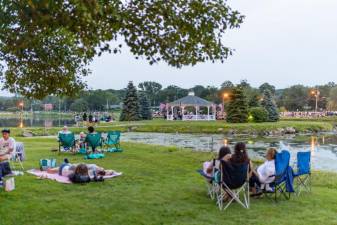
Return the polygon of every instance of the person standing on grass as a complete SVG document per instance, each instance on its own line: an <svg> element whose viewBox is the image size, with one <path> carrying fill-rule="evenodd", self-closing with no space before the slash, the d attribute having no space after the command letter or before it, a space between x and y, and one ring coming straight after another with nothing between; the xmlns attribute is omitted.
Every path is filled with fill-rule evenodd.
<svg viewBox="0 0 337 225"><path fill-rule="evenodd" d="M12 154L15 150L15 147L16 143L14 139L15 138L10 137L10 130L8 129L3 129L2 132L2 137L0 140L0 162L9 160Z"/></svg>

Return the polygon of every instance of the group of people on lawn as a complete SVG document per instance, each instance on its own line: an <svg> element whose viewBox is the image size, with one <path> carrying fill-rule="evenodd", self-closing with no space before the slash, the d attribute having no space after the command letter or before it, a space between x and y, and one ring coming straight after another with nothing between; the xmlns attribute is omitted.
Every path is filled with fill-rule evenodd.
<svg viewBox="0 0 337 225"><path fill-rule="evenodd" d="M76 142L76 149L81 149L85 145L86 139L86 134L84 132L80 132L79 137L79 138ZM72 133L68 128L67 126L64 126L62 130L58 132L58 142L59 140L59 135L62 134L70 134ZM95 127L90 126L86 129L88 130L88 134L93 134L97 133L94 128ZM97 152L96 151L96 149L93 145L92 150L93 153ZM66 150L68 150L67 148Z"/></svg>
<svg viewBox="0 0 337 225"><path fill-rule="evenodd" d="M48 169L47 173L53 174L57 173L61 176L69 177L70 180L75 183L84 183L92 181L102 181L104 176L114 175L115 171L111 170L107 170L102 167L100 167L95 164L82 164L84 163L76 164L70 163L68 159L64 159L64 161L59 167ZM81 132L78 139L76 143L76 149L80 149L83 144L85 144L86 134L83 132ZM62 130L58 134L69 134L73 133L65 125ZM88 129L88 134L93 134L97 133L93 127L89 125ZM92 152L95 153L96 151L95 147L92 147Z"/></svg>
<svg viewBox="0 0 337 225"><path fill-rule="evenodd" d="M57 173L61 176L69 177L69 179L75 183L84 183L92 181L102 181L104 176L108 176L113 174L116 172L112 170L107 170L94 164L85 164L81 163L77 164L70 163L68 159L64 159L64 161L59 167L48 169L47 173L53 174ZM13 157L15 150L16 143L14 138L10 137L10 129L2 129L2 138L0 138L0 187L4 186L3 185L3 177L12 173L9 162ZM71 133L65 125L60 133L67 134ZM93 127L89 127L88 130L89 133L94 133L95 131ZM82 138L85 138L84 132L82 134ZM95 151L95 149L92 150Z"/></svg>
<svg viewBox="0 0 337 225"><path fill-rule="evenodd" d="M255 169L252 162L248 156L245 143L239 141L234 147L234 151L233 154L229 146L225 146L221 147L218 154L217 160L221 162L225 162L231 164L247 164L248 166L249 185L251 189L252 196L259 196L265 191L272 191L272 188L268 185L274 181L275 169L275 157L277 152L275 148L268 148L266 154L266 159L264 163L259 166ZM214 163L210 162L205 162L203 166L204 173L209 177L212 177Z"/></svg>

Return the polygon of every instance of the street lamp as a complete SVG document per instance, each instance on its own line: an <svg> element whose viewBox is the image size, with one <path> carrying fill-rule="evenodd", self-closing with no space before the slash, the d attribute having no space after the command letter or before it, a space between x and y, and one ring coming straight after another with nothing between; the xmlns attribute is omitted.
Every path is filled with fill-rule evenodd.
<svg viewBox="0 0 337 225"><path fill-rule="evenodd" d="M21 106L21 111L23 114L24 102L20 102L19 105L20 108Z"/></svg>
<svg viewBox="0 0 337 225"><path fill-rule="evenodd" d="M225 117L225 108L224 110L225 106L225 100L228 100L229 98L229 93L225 92L223 95L223 106L222 104L223 108L222 106L223 112L223 117Z"/></svg>
<svg viewBox="0 0 337 225"><path fill-rule="evenodd" d="M20 101L18 105L21 109L20 118L20 122L19 127L22 128L23 128L24 124L23 126L23 113L24 103L22 100L21 103Z"/></svg>
<svg viewBox="0 0 337 225"><path fill-rule="evenodd" d="M318 102L320 94L320 91L317 89L311 91L311 95L315 97L315 112L317 112L318 108Z"/></svg>

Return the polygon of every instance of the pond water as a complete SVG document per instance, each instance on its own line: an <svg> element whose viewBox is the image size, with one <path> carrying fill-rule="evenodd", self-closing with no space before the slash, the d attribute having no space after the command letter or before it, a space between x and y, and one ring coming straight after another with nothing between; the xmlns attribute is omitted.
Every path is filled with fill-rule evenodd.
<svg viewBox="0 0 337 225"><path fill-rule="evenodd" d="M122 141L128 141L167 146L175 146L181 148L189 148L198 151L207 151L216 154L217 150L224 144L233 147L235 143L242 141L246 143L247 145L249 156L253 159L263 159L267 148L270 147L275 147L279 149L287 149L291 151L292 162L295 160L297 151L311 151L312 155L312 165L313 169L337 172L337 134L323 134L316 136L293 136L271 137L265 138L241 136L239 137L227 137L223 135L195 134L182 134L152 133L142 133L131 132L122 134Z"/></svg>
<svg viewBox="0 0 337 225"><path fill-rule="evenodd" d="M60 127L66 125L70 126L75 124L75 123L74 119L64 118L54 118L38 117L24 118L20 119L19 117L17 118L0 118L0 127Z"/></svg>

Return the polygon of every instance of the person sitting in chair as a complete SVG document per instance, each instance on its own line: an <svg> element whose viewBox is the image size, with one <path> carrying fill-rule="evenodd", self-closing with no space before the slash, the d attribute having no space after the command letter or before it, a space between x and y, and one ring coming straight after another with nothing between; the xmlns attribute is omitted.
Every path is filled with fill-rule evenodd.
<svg viewBox="0 0 337 225"><path fill-rule="evenodd" d="M95 134L96 132L93 126L89 126L88 129L89 134Z"/></svg>
<svg viewBox="0 0 337 225"><path fill-rule="evenodd" d="M3 129L2 132L2 137L0 140L0 162L9 160L15 150L15 142L14 138L10 137L10 130L8 129Z"/></svg>
<svg viewBox="0 0 337 225"><path fill-rule="evenodd" d="M235 145L234 149L234 153L233 153L228 161L223 160L221 161L222 177L222 185L224 189L228 189L233 190L244 186L249 178L251 171L252 166L251 161L248 156L245 143L240 142ZM229 192L225 191L224 200L230 200L233 196Z"/></svg>
<svg viewBox="0 0 337 225"><path fill-rule="evenodd" d="M58 132L58 134L68 134L72 133L71 130L70 132L67 126L64 126L61 131Z"/></svg>
<svg viewBox="0 0 337 225"><path fill-rule="evenodd" d="M269 184L273 182L275 178L273 175L275 175L275 156L277 152L275 148L268 148L266 154L266 160L263 164L258 167L256 171L254 171L252 176L250 179L250 186L252 187L252 191L253 195L259 193L257 189L269 191L273 190L269 187Z"/></svg>
<svg viewBox="0 0 337 225"><path fill-rule="evenodd" d="M248 170L249 176L250 178L252 175L252 169L253 167L252 162L249 157L247 153L246 146L246 144L242 142L238 142L235 146L234 149L234 153L233 153L228 161L231 166L235 166L246 165L248 166ZM229 176L232 176L232 174L229 174ZM236 181L235 178L234 181Z"/></svg>
<svg viewBox="0 0 337 225"><path fill-rule="evenodd" d="M97 134L97 132L96 132L94 127L93 126L89 126L88 129L88 134ZM92 147L92 152L95 153L96 151L96 149L93 145Z"/></svg>
<svg viewBox="0 0 337 225"><path fill-rule="evenodd" d="M231 151L229 147L227 146L222 146L219 150L217 160L223 160L228 161L230 159L231 155ZM206 174L209 176L213 175L212 174L213 168L213 163L212 161L208 161L203 164L204 172Z"/></svg>

